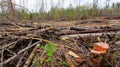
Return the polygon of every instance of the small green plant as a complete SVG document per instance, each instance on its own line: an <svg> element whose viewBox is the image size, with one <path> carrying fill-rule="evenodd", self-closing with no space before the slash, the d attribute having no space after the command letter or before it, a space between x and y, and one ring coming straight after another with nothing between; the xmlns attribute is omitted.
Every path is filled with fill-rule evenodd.
<svg viewBox="0 0 120 67"><path fill-rule="evenodd" d="M68 62L63 61L61 62L61 66L69 67L70 66L66 63Z"/></svg>
<svg viewBox="0 0 120 67"><path fill-rule="evenodd" d="M40 49L46 48L44 46L40 46Z"/></svg>
<svg viewBox="0 0 120 67"><path fill-rule="evenodd" d="M52 58L51 58L54 54L56 51L56 46L54 44L48 43L45 47L46 53L48 57L46 61L49 62L53 61L52 60Z"/></svg>
<svg viewBox="0 0 120 67"><path fill-rule="evenodd" d="M64 61L60 63L62 64L60 65L64 65L68 64Z"/></svg>
<svg viewBox="0 0 120 67"><path fill-rule="evenodd" d="M35 67L39 67L39 66L36 62Z"/></svg>
<svg viewBox="0 0 120 67"><path fill-rule="evenodd" d="M36 62L35 67L43 67L41 65L39 66Z"/></svg>
<svg viewBox="0 0 120 67"><path fill-rule="evenodd" d="M118 55L118 54L119 53L115 52L111 55L116 58Z"/></svg>
<svg viewBox="0 0 120 67"><path fill-rule="evenodd" d="M46 60L46 62L51 62L52 60L51 56L50 58L49 56Z"/></svg>

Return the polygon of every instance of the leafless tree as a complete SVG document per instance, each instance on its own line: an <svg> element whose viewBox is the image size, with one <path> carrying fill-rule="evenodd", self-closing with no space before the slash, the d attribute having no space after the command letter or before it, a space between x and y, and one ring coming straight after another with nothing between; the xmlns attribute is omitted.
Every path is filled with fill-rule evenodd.
<svg viewBox="0 0 120 67"><path fill-rule="evenodd" d="M98 15L98 0L93 0L93 8L95 13L94 14L94 15Z"/></svg>
<svg viewBox="0 0 120 67"><path fill-rule="evenodd" d="M109 6L109 4L110 0L106 0L106 8L110 7Z"/></svg>
<svg viewBox="0 0 120 67"><path fill-rule="evenodd" d="M2 12L6 17L6 18L10 19L8 18L15 18L15 13L13 5L12 0L2 0L1 3L1 8Z"/></svg>
<svg viewBox="0 0 120 67"><path fill-rule="evenodd" d="M93 8L96 9L98 8L98 0L93 0Z"/></svg>
<svg viewBox="0 0 120 67"><path fill-rule="evenodd" d="M8 0L9 7L11 14L13 18L15 17L14 6L13 8L12 0Z"/></svg>

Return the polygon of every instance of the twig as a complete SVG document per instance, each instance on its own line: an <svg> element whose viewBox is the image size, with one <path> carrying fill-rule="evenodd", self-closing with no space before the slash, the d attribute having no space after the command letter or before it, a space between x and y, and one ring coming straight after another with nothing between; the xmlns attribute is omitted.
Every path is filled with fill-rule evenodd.
<svg viewBox="0 0 120 67"><path fill-rule="evenodd" d="M8 59L3 62L0 63L0 65L6 64L14 59L25 51L33 47L37 44L41 42L42 41L39 41L35 43L30 46L23 49L16 54L18 55L15 55Z"/></svg>
<svg viewBox="0 0 120 67"><path fill-rule="evenodd" d="M24 66L22 67L29 67L29 63L30 64L32 60L35 55L35 53L36 49L40 47L40 44L37 44L31 53L26 62Z"/></svg>
<svg viewBox="0 0 120 67"><path fill-rule="evenodd" d="M4 51L4 47L2 47L2 51L1 58L1 64L3 62L3 58L5 57L3 57ZM2 67L3 67L3 64L0 65Z"/></svg>
<svg viewBox="0 0 120 67"><path fill-rule="evenodd" d="M107 61L105 57L104 59L104 57L100 55L100 56L105 62L106 60L106 64L107 62L110 66L114 67L108 60Z"/></svg>
<svg viewBox="0 0 120 67"><path fill-rule="evenodd" d="M12 51L8 49L6 49L8 52L14 55L15 55L17 54Z"/></svg>
<svg viewBox="0 0 120 67"><path fill-rule="evenodd" d="M22 63L22 59L23 59L27 52L28 51L24 52L22 56L19 60L16 66L16 67L20 67L21 63ZM32 40L31 40L27 47L31 45L32 44Z"/></svg>
<svg viewBox="0 0 120 67"><path fill-rule="evenodd" d="M14 44L15 43L19 42L17 41L7 44L4 46L2 47L6 48ZM0 46L0 51L2 49Z"/></svg>

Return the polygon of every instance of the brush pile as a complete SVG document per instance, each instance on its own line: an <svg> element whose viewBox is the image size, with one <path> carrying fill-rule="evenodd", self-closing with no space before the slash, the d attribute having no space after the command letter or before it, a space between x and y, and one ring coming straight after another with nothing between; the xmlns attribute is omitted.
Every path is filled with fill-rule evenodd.
<svg viewBox="0 0 120 67"><path fill-rule="evenodd" d="M3 67L120 67L120 34L119 29L120 31L120 26L109 26L89 27L69 26L58 26L50 24L38 23L32 23L28 21L22 21L18 22L14 21L1 21L0 24L0 66ZM105 43L107 43L109 47L105 48L104 47L105 45L97 45L97 48L95 44L100 42ZM97 50L97 52L94 52L90 50ZM105 51L103 52L98 52L100 51Z"/></svg>

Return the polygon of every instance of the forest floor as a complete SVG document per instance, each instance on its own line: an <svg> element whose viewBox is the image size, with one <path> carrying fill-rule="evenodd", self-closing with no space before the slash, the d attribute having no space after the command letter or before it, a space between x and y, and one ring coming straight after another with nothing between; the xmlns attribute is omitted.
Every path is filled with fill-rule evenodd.
<svg viewBox="0 0 120 67"><path fill-rule="evenodd" d="M41 22L33 21L35 22L30 22L29 20L25 21L15 21L5 20L0 21L0 66L3 67L120 67L120 18L118 19L113 19L109 20L104 18L99 17L99 18L90 19L75 21L61 21L57 22L53 21ZM97 50L103 50L104 52L105 53L100 53L94 52L94 53L90 50L96 50L92 47L95 47L95 43L102 43L100 42L107 43L109 47L104 49L105 48L102 49L101 47L97 47ZM104 46L105 45L101 46L104 47Z"/></svg>

